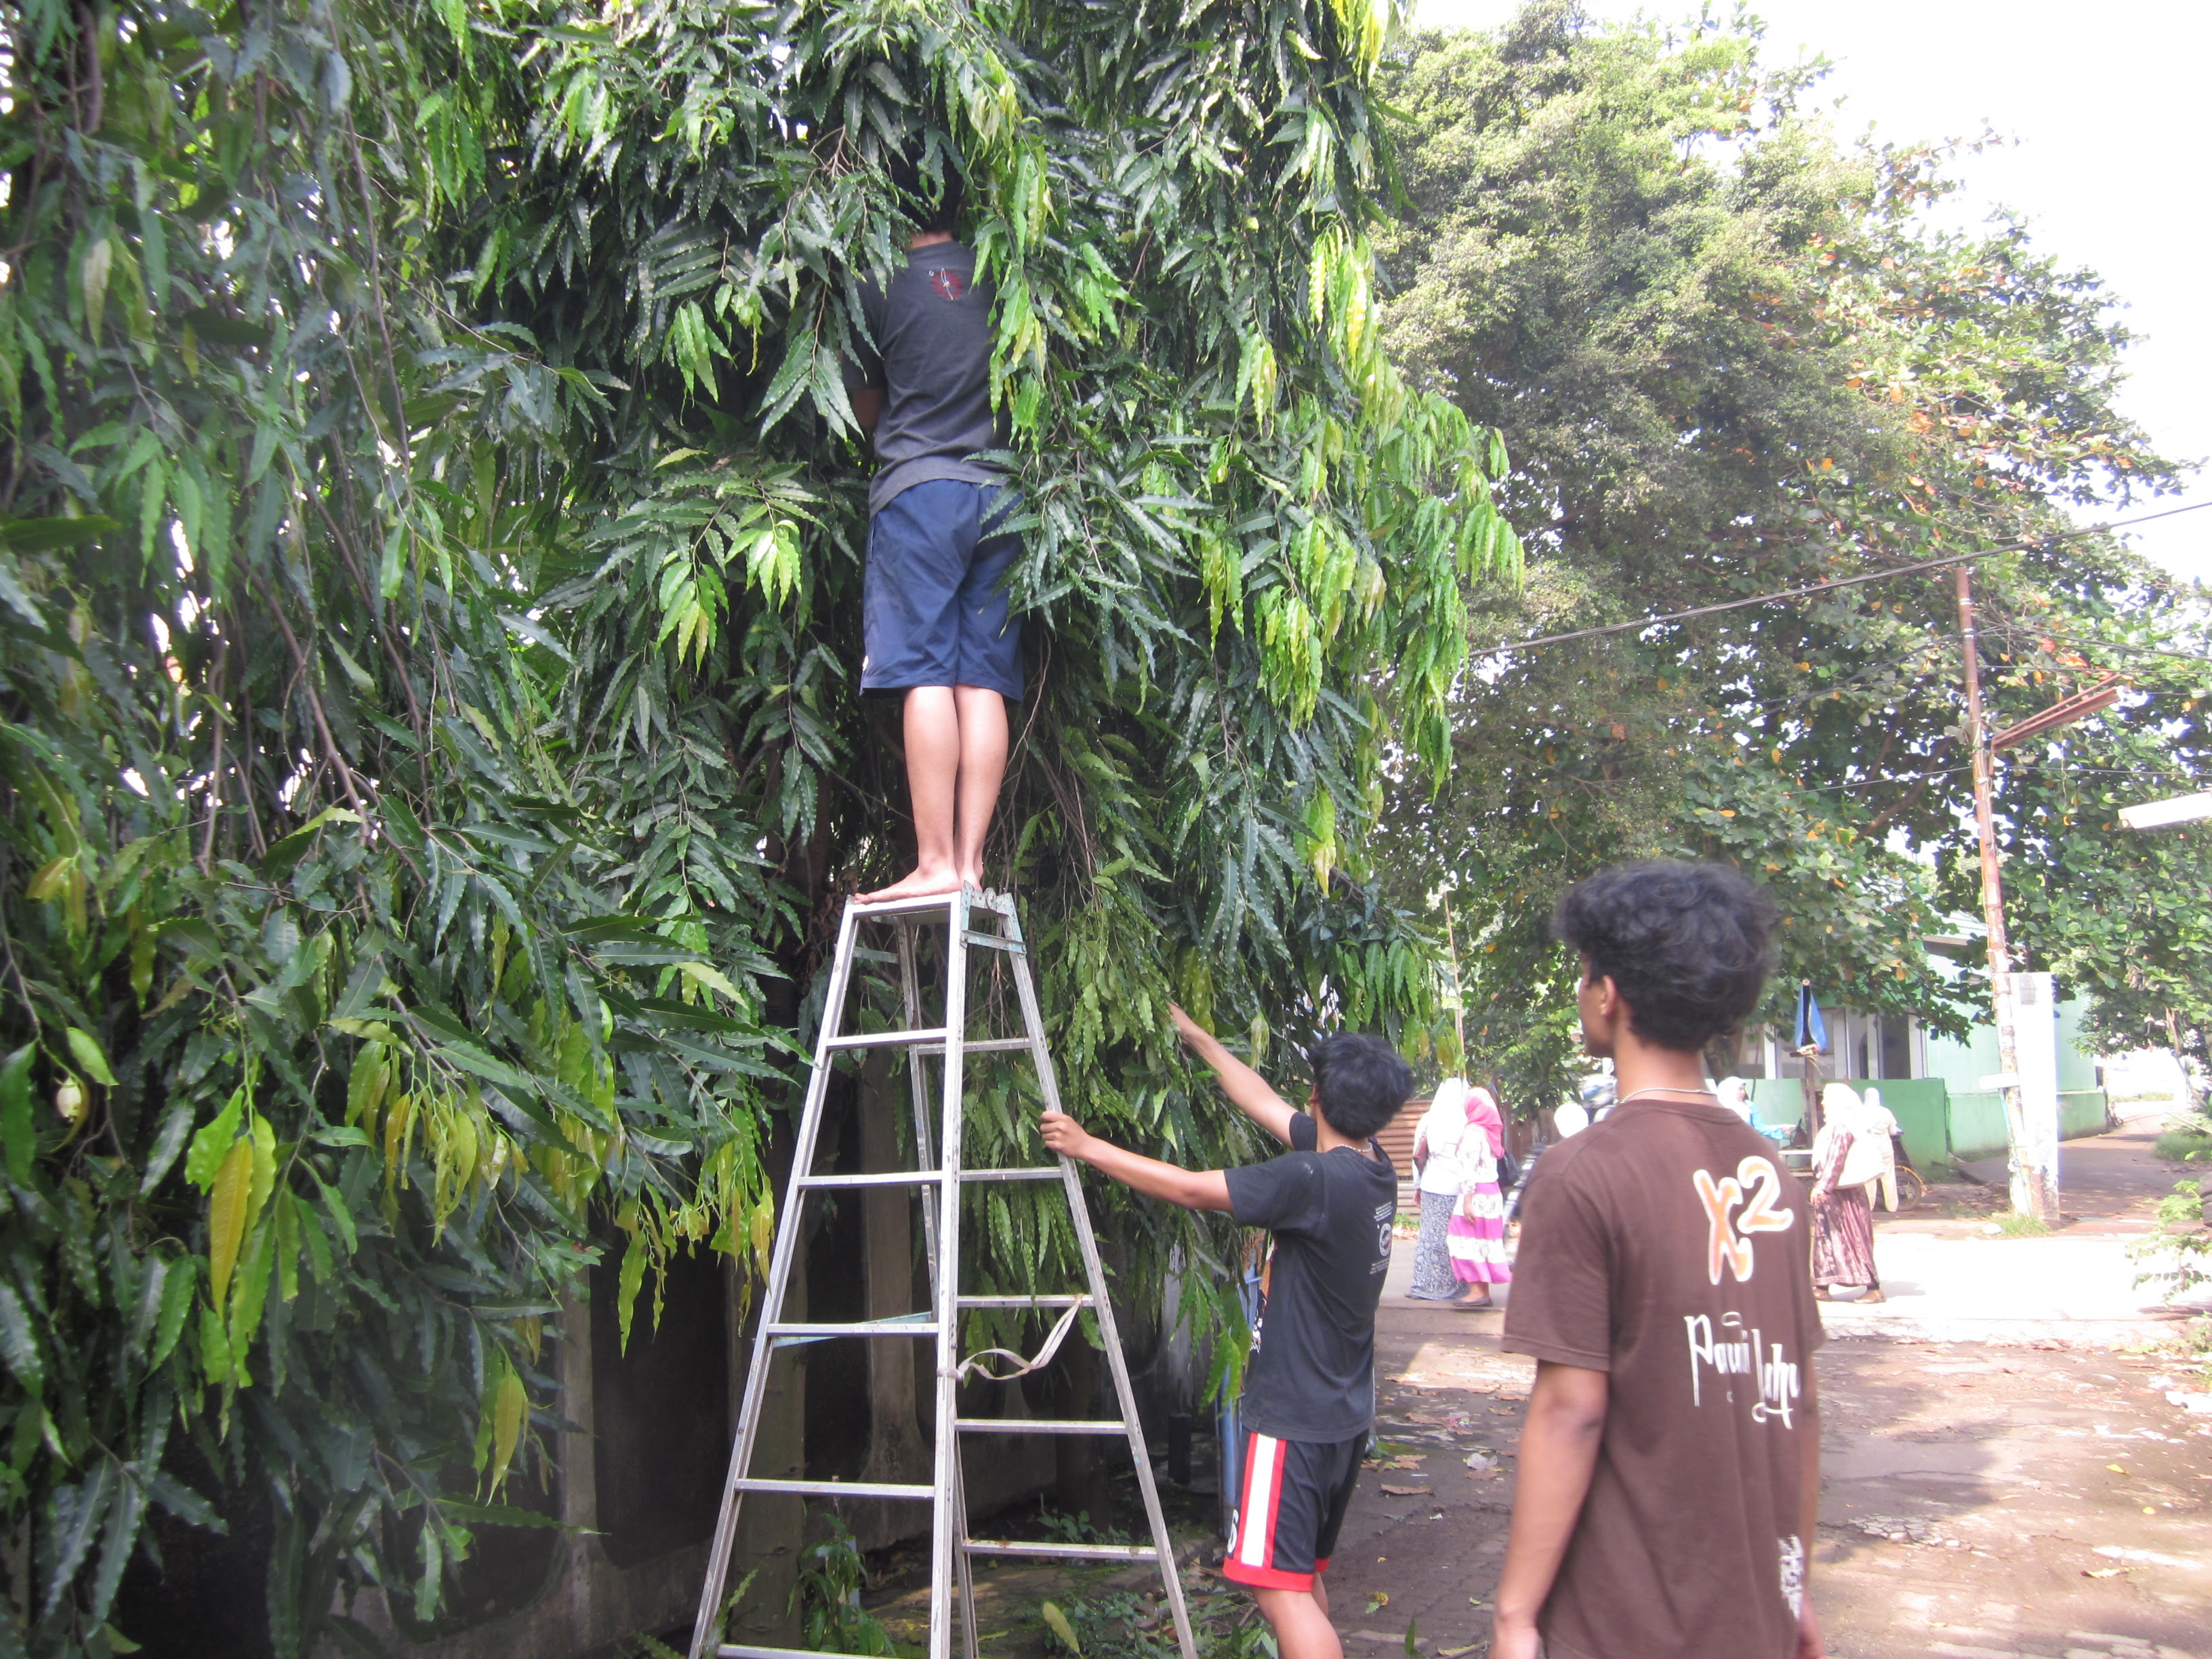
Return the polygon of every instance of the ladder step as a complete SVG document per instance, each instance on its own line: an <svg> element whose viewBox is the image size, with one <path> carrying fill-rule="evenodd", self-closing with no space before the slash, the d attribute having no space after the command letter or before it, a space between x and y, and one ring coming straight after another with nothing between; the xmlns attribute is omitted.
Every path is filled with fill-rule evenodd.
<svg viewBox="0 0 2212 1659"><path fill-rule="evenodd" d="M848 901L848 908L861 920L877 919L947 909L961 897L960 892L953 891L867 904ZM970 908L994 908L997 907L971 898Z"/></svg>
<svg viewBox="0 0 2212 1659"><path fill-rule="evenodd" d="M963 933L964 941L969 945L998 950L1014 955L1026 955L1025 948L1020 942L1002 936L968 931Z"/></svg>
<svg viewBox="0 0 2212 1659"><path fill-rule="evenodd" d="M896 953L856 945L853 947L852 955L856 959L890 966L898 966L899 959Z"/></svg>
<svg viewBox="0 0 2212 1659"><path fill-rule="evenodd" d="M1158 1552L1153 1546L1064 1543L970 1540L961 1546L969 1554L1000 1554L1064 1559L1137 1560L1158 1560Z"/></svg>
<svg viewBox="0 0 2212 1659"><path fill-rule="evenodd" d="M774 1338L820 1340L842 1337L901 1336L935 1336L939 1329L931 1314L926 1312L871 1321L854 1322L775 1322L764 1328L767 1334Z"/></svg>
<svg viewBox="0 0 2212 1659"><path fill-rule="evenodd" d="M956 1427L963 1432L1058 1435L1127 1435L1128 1426L1119 1419L956 1419Z"/></svg>
<svg viewBox="0 0 2212 1659"><path fill-rule="evenodd" d="M957 1299L961 1309L1063 1309L1073 1306L1089 1307L1092 1300L1088 1293L1070 1294L1010 1295L963 1295Z"/></svg>
<svg viewBox="0 0 2212 1659"><path fill-rule="evenodd" d="M793 1184L808 1188L872 1188L929 1184L941 1180L941 1170L908 1170L841 1175L810 1176L797 1178ZM1062 1173L1057 1166L1025 1166L1018 1168L962 1170L959 1178L964 1182L998 1182L1060 1180Z"/></svg>
<svg viewBox="0 0 2212 1659"><path fill-rule="evenodd" d="M933 1042L942 1045L947 1036L945 1027L876 1033L862 1033L830 1038L826 1045L830 1050L838 1051L874 1046L915 1046Z"/></svg>
<svg viewBox="0 0 2212 1659"><path fill-rule="evenodd" d="M845 1656L818 1650L732 1644L724 1644L715 1649L717 1659L845 1659Z"/></svg>
<svg viewBox="0 0 2212 1659"><path fill-rule="evenodd" d="M734 1490L745 1492L768 1492L861 1498L900 1499L930 1502L935 1498L935 1487L927 1484L744 1478L734 1483Z"/></svg>
<svg viewBox="0 0 2212 1659"><path fill-rule="evenodd" d="M1028 1050L1031 1046L1030 1041L1024 1036L994 1039L982 1039L966 1042L962 1046L964 1053L984 1053ZM925 1057L941 1058L945 1051L942 1042L930 1044L917 1044L915 1051Z"/></svg>

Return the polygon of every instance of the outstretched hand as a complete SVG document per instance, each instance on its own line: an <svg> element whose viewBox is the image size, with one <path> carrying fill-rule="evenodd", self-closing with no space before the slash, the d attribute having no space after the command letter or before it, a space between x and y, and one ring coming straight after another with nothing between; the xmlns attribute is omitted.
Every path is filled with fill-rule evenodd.
<svg viewBox="0 0 2212 1659"><path fill-rule="evenodd" d="M1075 1120L1062 1112L1048 1110L1041 1117L1040 1130L1046 1146L1055 1154L1082 1161L1085 1148L1094 1139Z"/></svg>
<svg viewBox="0 0 2212 1659"><path fill-rule="evenodd" d="M1179 1035L1186 1044L1194 1048L1214 1039L1179 1006L1171 1002L1168 1006L1170 1014Z"/></svg>

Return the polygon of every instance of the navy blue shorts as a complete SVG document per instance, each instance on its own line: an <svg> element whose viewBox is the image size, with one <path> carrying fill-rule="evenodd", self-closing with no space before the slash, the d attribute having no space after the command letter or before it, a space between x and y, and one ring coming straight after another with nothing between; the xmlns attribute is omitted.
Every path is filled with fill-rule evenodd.
<svg viewBox="0 0 2212 1659"><path fill-rule="evenodd" d="M1005 579L1020 545L1018 537L994 529L1011 514L1013 497L1000 487L952 479L934 479L904 489L872 518L864 583L862 691L887 693L927 686L975 686L1018 700L1023 692L1020 623L1010 616Z"/></svg>

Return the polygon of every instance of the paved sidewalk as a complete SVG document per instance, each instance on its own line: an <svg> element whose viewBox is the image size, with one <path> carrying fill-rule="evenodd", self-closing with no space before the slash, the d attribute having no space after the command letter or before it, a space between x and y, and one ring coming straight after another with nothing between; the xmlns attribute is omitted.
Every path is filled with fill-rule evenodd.
<svg viewBox="0 0 2212 1659"><path fill-rule="evenodd" d="M2130 1252L2157 1231L2154 1209L2186 1171L2154 1158L2150 1149L2172 1111L2163 1107L2103 1135L2066 1142L2061 1147L2060 1176L2063 1223L2049 1237L1993 1237L1994 1221L1925 1219L1911 1211L1877 1217L1876 1259L1887 1300L1872 1307L1839 1299L1827 1307L1826 1323L1831 1334L2008 1343L2039 1340L2096 1347L2135 1346L2164 1341L2176 1324L2212 1310L2212 1292L2203 1290L2176 1305L2166 1305L2162 1286L2136 1282L2148 1266ZM2001 1194L2007 1181L2005 1161L2000 1158L1968 1165L1971 1173Z"/></svg>

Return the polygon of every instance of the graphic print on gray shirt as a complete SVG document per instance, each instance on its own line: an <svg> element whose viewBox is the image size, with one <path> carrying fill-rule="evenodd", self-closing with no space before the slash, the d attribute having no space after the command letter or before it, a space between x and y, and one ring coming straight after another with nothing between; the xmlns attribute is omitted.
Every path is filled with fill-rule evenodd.
<svg viewBox="0 0 2212 1659"><path fill-rule="evenodd" d="M886 404L873 437L880 465L870 484L872 515L908 487L933 479L959 479L983 484L1002 483L1003 472L970 459L978 453L1006 447L1006 434L991 409L989 375L993 285L975 278L975 253L963 245L950 241L909 251L907 265L883 289L869 283L863 289L863 307L877 349L861 343L857 358L845 367L848 388L883 387Z"/></svg>
<svg viewBox="0 0 2212 1659"><path fill-rule="evenodd" d="M1273 1233L1269 1285L1240 1405L1243 1427L1281 1439L1334 1443L1364 1434L1373 1424L1374 1322L1389 1261L1397 1198L1396 1173L1377 1143L1317 1152L1317 1128L1310 1115L1297 1112L1291 1121L1292 1151L1266 1163L1225 1170L1233 1217L1240 1224L1265 1227Z"/></svg>

